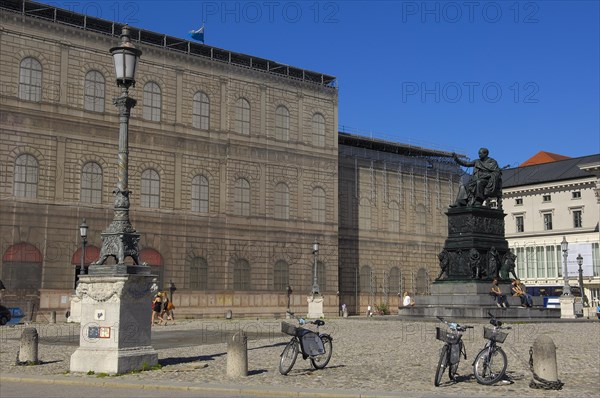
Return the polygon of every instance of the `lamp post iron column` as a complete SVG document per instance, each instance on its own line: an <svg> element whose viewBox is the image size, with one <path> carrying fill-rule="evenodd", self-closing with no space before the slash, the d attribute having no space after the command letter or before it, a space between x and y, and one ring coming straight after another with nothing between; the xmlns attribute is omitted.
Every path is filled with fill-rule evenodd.
<svg viewBox="0 0 600 398"><path fill-rule="evenodd" d="M81 225L79 226L81 241L82 246L81 255L80 274L86 274L87 272L86 268L85 267L85 249L87 242L87 234L88 226L86 223L86 219L84 218Z"/></svg>
<svg viewBox="0 0 600 398"><path fill-rule="evenodd" d="M92 264L98 266L104 264L108 257L114 257L117 265L116 269L117 273L127 272L124 262L125 257L131 257L136 265L139 265L139 256L138 243L140 236L133 227L129 219L129 210L130 206L128 184L128 131L130 112L135 105L137 101L128 95L128 88L135 85L135 71L138 59L142 52L130 42L130 32L128 26L123 26L120 45L110 49L115 65L117 85L121 88L121 95L113 100L119 111L119 138L118 161L118 177L117 188L113 191L115 195L114 206L114 217L108 228L101 234L103 242L99 260Z"/></svg>
<svg viewBox="0 0 600 398"><path fill-rule="evenodd" d="M317 274L317 263L319 248L319 244L316 238L313 244L313 255L314 259L313 270L313 279L312 292L311 290L312 295L319 294L319 288Z"/></svg>
<svg viewBox="0 0 600 398"><path fill-rule="evenodd" d="M583 257L579 253L576 259L578 265L579 281L579 285L582 303L583 306L586 307L588 306L584 291L583 278L583 272L582 268L583 262Z"/></svg>
<svg viewBox="0 0 600 398"><path fill-rule="evenodd" d="M290 285L287 285L286 291L287 295L287 312L290 312L290 298L293 291Z"/></svg>
<svg viewBox="0 0 600 398"><path fill-rule="evenodd" d="M568 279L568 268L567 264L568 250L568 243L565 236L563 236L563 239L561 243L561 249L563 253L563 277L564 283L563 292L563 296L571 296L571 290Z"/></svg>

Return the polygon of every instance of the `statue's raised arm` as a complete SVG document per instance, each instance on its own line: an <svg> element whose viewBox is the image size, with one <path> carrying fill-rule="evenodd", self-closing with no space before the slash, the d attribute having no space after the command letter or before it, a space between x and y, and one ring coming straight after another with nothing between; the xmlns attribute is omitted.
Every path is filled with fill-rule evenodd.
<svg viewBox="0 0 600 398"><path fill-rule="evenodd" d="M469 182L460 187L458 196L456 202L452 207L469 206L482 206L487 199L491 197L499 198L500 202L502 185L501 178L501 170L496 160L488 156L490 151L486 148L479 149L479 159L472 161L462 161L454 152L452 155L456 163L465 167L473 167L474 169Z"/></svg>

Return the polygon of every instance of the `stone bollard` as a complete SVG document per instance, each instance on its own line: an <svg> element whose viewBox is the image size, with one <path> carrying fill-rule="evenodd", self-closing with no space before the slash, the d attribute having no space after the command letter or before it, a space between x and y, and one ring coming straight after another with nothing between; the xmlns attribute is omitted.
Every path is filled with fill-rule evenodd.
<svg viewBox="0 0 600 398"><path fill-rule="evenodd" d="M242 330L232 335L228 336L227 341L227 375L231 377L246 377L248 373L247 343L247 336Z"/></svg>
<svg viewBox="0 0 600 398"><path fill-rule="evenodd" d="M348 311L349 310L345 309L343 311L343 318L348 318Z"/></svg>
<svg viewBox="0 0 600 398"><path fill-rule="evenodd" d="M30 365L39 363L38 356L38 331L34 328L25 328L22 332L20 344L20 347L17 358L17 365Z"/></svg>
<svg viewBox="0 0 600 398"><path fill-rule="evenodd" d="M232 310L227 310L225 314L225 319L230 320L232 319Z"/></svg>
<svg viewBox="0 0 600 398"><path fill-rule="evenodd" d="M558 378L556 352L556 347L552 339L546 335L542 335L535 340L530 352L530 364L533 375L533 379L530 383L530 388L539 388L560 390L564 384Z"/></svg>
<svg viewBox="0 0 600 398"><path fill-rule="evenodd" d="M51 311L50 315L50 319L49 323L51 324L55 324L56 322L56 311Z"/></svg>

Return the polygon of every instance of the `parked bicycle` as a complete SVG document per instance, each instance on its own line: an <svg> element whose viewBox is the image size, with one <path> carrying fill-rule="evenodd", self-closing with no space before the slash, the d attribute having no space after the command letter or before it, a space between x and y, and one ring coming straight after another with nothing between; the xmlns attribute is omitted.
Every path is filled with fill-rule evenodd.
<svg viewBox="0 0 600 398"><path fill-rule="evenodd" d="M501 329L507 330L511 327L502 327L503 323L495 318L489 311L488 314L491 318L490 323L494 328L488 328L484 327L484 337L487 341L485 346L477 355L473 363L473 369L475 377L480 384L491 385L503 378L506 372L507 364L507 356L500 346L496 344L504 342L508 334L501 331Z"/></svg>
<svg viewBox="0 0 600 398"><path fill-rule="evenodd" d="M434 382L435 387L439 386L446 368L448 368L448 374L450 379L454 381L457 373L461 355L462 355L466 361L466 352L462 338L463 333L469 328L473 328L473 326L466 326L446 321L444 318L437 316L439 320L447 325L447 328L443 329L439 327L436 327L436 338L444 342L445 343L441 350L439 362L436 371Z"/></svg>
<svg viewBox="0 0 600 398"><path fill-rule="evenodd" d="M296 317L294 313L289 312L287 313L298 321L300 328L286 322L282 322L281 327L281 331L286 334L293 336L282 352L279 365L279 370L282 375L286 375L290 372L294 365L298 355L301 351L304 360L309 358L312 366L316 369L323 369L329 363L332 353L332 337L327 334L319 332L319 327L326 323L322 320L318 319L314 321L306 321L302 318ZM316 331L304 328L304 324L311 324L316 325Z"/></svg>

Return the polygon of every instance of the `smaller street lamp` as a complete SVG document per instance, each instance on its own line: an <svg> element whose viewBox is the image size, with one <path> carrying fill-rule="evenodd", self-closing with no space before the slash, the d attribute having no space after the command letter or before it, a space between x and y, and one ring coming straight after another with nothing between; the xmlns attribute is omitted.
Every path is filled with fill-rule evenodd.
<svg viewBox="0 0 600 398"><path fill-rule="evenodd" d="M169 282L169 289L170 297L170 301L173 302L173 294L176 289L177 291L177 289L175 285L171 279Z"/></svg>
<svg viewBox="0 0 600 398"><path fill-rule="evenodd" d="M85 266L85 248L87 241L88 226L86 222L86 219L84 218L82 223L80 224L79 229L82 244L81 257L80 273L83 274L87 274L87 270Z"/></svg>
<svg viewBox="0 0 600 398"><path fill-rule="evenodd" d="M563 253L563 277L564 283L563 292L563 296L570 296L571 292L570 285L569 285L567 272L568 272L567 264L568 250L568 243L565 236L563 236L563 239L561 243L561 249Z"/></svg>
<svg viewBox="0 0 600 398"><path fill-rule="evenodd" d="M582 302L583 306L588 306L586 298L584 293L583 276L583 272L582 268L583 262L583 257L579 253L576 259L578 265L579 281L579 287L580 289Z"/></svg>
<svg viewBox="0 0 600 398"><path fill-rule="evenodd" d="M290 312L290 298L293 291L290 285L287 285L286 289L287 297L287 312Z"/></svg>
<svg viewBox="0 0 600 398"><path fill-rule="evenodd" d="M317 277L317 263L319 248L319 244L316 238L313 244L313 250L312 248L314 258L313 273L313 279L312 292L310 293L314 294L312 295L319 294L319 289Z"/></svg>

